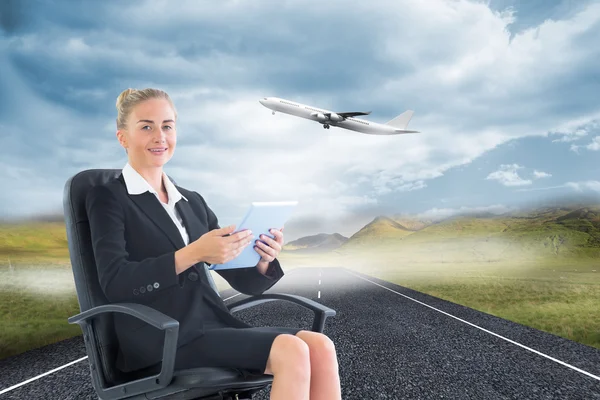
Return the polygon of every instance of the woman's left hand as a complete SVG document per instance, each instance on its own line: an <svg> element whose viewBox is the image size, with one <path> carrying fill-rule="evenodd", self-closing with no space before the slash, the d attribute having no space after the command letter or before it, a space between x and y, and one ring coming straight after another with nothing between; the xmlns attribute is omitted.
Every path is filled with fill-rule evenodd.
<svg viewBox="0 0 600 400"><path fill-rule="evenodd" d="M274 235L274 239L262 234L255 243L254 249L261 255L261 258L257 265L257 267L262 274L266 273L269 263L273 261L279 254L282 248L284 240L283 235L283 228L280 230L271 228L270 233Z"/></svg>

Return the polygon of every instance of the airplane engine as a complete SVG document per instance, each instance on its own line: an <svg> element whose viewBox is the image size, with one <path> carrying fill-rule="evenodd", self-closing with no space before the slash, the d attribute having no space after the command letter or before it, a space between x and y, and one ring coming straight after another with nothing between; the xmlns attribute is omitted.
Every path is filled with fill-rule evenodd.
<svg viewBox="0 0 600 400"><path fill-rule="evenodd" d="M331 121L338 122L342 121L344 119L339 115L337 114L332 112L329 118Z"/></svg>
<svg viewBox="0 0 600 400"><path fill-rule="evenodd" d="M323 122L328 120L328 118L322 113L314 113L311 115L315 117L321 122Z"/></svg>

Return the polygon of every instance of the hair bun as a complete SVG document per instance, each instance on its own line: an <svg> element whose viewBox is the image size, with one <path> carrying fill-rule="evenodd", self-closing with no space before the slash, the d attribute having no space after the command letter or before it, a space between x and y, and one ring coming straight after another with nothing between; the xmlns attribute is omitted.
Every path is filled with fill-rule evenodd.
<svg viewBox="0 0 600 400"><path fill-rule="evenodd" d="M137 90L132 88L128 88L121 92L121 93L118 97L116 102L116 106L117 110L120 110L121 105L126 98L128 96L132 93L136 92Z"/></svg>

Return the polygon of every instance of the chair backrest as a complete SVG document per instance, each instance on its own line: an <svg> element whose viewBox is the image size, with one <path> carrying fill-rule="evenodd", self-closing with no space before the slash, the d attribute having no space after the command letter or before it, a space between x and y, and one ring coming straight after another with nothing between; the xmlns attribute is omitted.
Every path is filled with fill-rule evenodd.
<svg viewBox="0 0 600 400"><path fill-rule="evenodd" d="M90 169L78 173L68 179L64 187L63 204L69 250L76 291L81 312L102 305L109 303L102 290L98 278L85 202L87 193L93 186L105 183L121 175L121 169ZM114 329L112 313L106 313L94 318L89 334L94 336L95 341L86 341L86 347L95 342L100 364L93 367L101 369L102 379L109 385L117 384L131 379L132 375L123 373L115 367L118 353L118 342ZM216 287L210 274L208 274L212 286Z"/></svg>
<svg viewBox="0 0 600 400"><path fill-rule="evenodd" d="M88 191L95 185L106 183L119 175L122 170L114 169L95 169L83 171L69 178L64 187L63 202L64 213L70 258L79 305L82 312L95 307L109 303L104 294L99 283L93 251L90 232L85 203ZM103 379L109 386L120 382L126 378L115 366L118 352L118 341L114 330L112 313L104 313L93 320L90 331L83 333L94 336L100 364L92 367L101 369ZM86 341L86 346L90 346L91 341Z"/></svg>

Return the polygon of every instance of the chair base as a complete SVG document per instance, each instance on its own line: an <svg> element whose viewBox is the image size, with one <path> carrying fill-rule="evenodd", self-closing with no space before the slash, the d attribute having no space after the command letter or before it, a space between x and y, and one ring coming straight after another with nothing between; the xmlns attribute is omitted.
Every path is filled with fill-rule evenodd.
<svg viewBox="0 0 600 400"><path fill-rule="evenodd" d="M182 389L178 392L175 392L172 387L170 390L171 394L166 394L156 397L151 393L144 394L129 398L126 400L147 400L151 399L170 400L252 400L252 396L264 388L264 386L253 390L246 390L242 392L231 392L206 395L206 389Z"/></svg>
<svg viewBox="0 0 600 400"><path fill-rule="evenodd" d="M139 397L131 398L137 400L159 399L162 400L252 400L253 394L261 390L262 388L256 390L240 392L215 394L206 396L205 390L199 390L189 389L169 395L158 397L153 397L150 393Z"/></svg>
<svg viewBox="0 0 600 400"><path fill-rule="evenodd" d="M203 395L197 396L198 394L195 390L191 389L183 392L177 393L171 396L164 397L160 397L161 400L165 399L166 400L252 400L253 394L261 390L262 388L254 390L241 392L229 393L223 393L215 395L208 395L210 396ZM144 397L144 399L151 399L154 397Z"/></svg>
<svg viewBox="0 0 600 400"><path fill-rule="evenodd" d="M212 391L207 395L208 390L199 388L195 389L183 388L178 389L173 387L160 391L143 394L127 398L127 400L147 400L151 399L162 400L252 400L252 396L266 387L262 386L257 388L241 391L226 391L216 394Z"/></svg>

